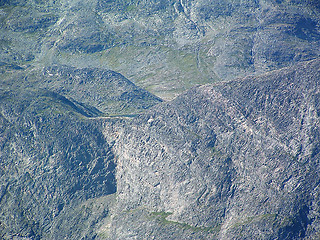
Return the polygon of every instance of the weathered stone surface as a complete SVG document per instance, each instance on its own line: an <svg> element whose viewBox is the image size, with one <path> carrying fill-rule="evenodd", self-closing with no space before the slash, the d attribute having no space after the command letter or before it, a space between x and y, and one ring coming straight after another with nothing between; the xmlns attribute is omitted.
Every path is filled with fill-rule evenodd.
<svg viewBox="0 0 320 240"><path fill-rule="evenodd" d="M320 63L318 60L299 65L293 68L272 72L256 78L252 77L214 85L207 85L196 88L180 96L171 102L159 105L147 113L135 118L121 134L115 148L117 159L117 188L119 209L127 209L126 217L114 218L116 228L122 225L132 224L130 229L114 230L118 239L135 236L142 239L152 236L158 239L166 239L166 236L153 235L146 230L153 224L151 220L143 225L138 220L136 225L128 213L138 219L139 214L132 213L141 207L147 212L157 212L163 216L163 231L169 226L180 231L182 226L189 226L189 230L211 233L210 229L218 229L217 239L301 239L318 236L319 219L317 215L319 200L317 195L319 182L319 129L318 102L320 71ZM183 232L183 238L190 239L190 232Z"/></svg>
<svg viewBox="0 0 320 240"><path fill-rule="evenodd" d="M265 74L258 77L251 77L194 88L169 102L161 103L136 116L102 116L100 111L47 90L22 89L8 90L15 85L6 84L1 92L1 136L0 155L1 159L0 198L1 209L0 216L1 238L8 239L15 237L37 239L58 239L71 237L71 239L294 239L316 239L319 234L319 149L319 98L320 60L314 60Z"/></svg>
<svg viewBox="0 0 320 240"><path fill-rule="evenodd" d="M59 0L55 1L7 0L0 3L0 239L287 239L318 239L320 235L319 206L319 71L319 16L320 6L318 1L280 0L237 0L233 1L185 0L153 0L107 1ZM169 100L197 84L222 82L195 87L167 103L131 82L122 75L155 94Z"/></svg>
<svg viewBox="0 0 320 240"><path fill-rule="evenodd" d="M99 214L91 213L89 219L76 219L80 222L68 231L58 231L67 228L66 223L80 214L83 209L73 209L87 200L102 197L116 192L115 169L114 156L102 133L101 125L85 117L94 116L94 112L90 115L74 103L59 95L45 90L38 90L26 89L22 92L1 90L0 113L1 122L0 157L0 210L0 239L12 239L12 237L28 237L32 239L62 239L58 236L67 236L71 234L76 238L81 235L87 235L91 238L93 229L89 227L85 228L87 222L94 221L108 213L107 200L101 207L107 210L98 210ZM57 219L63 223L56 222Z"/></svg>

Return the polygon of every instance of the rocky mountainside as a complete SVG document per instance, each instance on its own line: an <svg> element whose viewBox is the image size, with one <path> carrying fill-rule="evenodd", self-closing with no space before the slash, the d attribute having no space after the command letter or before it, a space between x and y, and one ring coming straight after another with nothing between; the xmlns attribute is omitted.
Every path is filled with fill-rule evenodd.
<svg viewBox="0 0 320 240"><path fill-rule="evenodd" d="M79 103L84 104L93 111L98 112L103 115L132 115L141 112L162 101L162 100L145 90L138 87L120 74L109 70L103 70L95 68L84 68L80 69L64 65L53 65L45 67L15 70L12 74L8 74L2 78L0 86L9 89L21 89L22 91L27 88L46 89L70 98Z"/></svg>
<svg viewBox="0 0 320 240"><path fill-rule="evenodd" d="M52 233L57 239L67 233L64 229L70 228L69 233L74 230L74 237L80 236L81 230L88 228L87 232L93 232L89 225L107 214L106 202L100 203L99 197L115 193L116 189L115 168L114 156L109 145L104 138L100 124L89 119L97 114L82 107L55 93L45 90L26 89L25 91L1 90L0 113L1 124L0 163L0 239L11 239L15 237L28 237L28 239L51 239ZM86 215L90 208L97 208L97 214ZM87 199L95 199L88 208L85 204ZM75 207L81 208L76 214L71 214ZM80 217L84 218L80 226L76 224ZM74 223L72 227L65 222ZM71 222L74 217L77 221ZM95 206L95 202L100 205Z"/></svg>
<svg viewBox="0 0 320 240"><path fill-rule="evenodd" d="M316 60L257 77L250 77L234 81L198 87L180 96L171 102L162 104L133 120L120 135L118 142L114 147L117 158L117 194L119 209L124 209L120 216L115 216L111 225L112 239L152 239L224 239L319 239L319 187L320 179L318 174L320 165L319 150L319 127L320 61Z"/></svg>
<svg viewBox="0 0 320 240"><path fill-rule="evenodd" d="M77 0L39 1L27 0L23 1L13 0L0 1L0 60L4 68L27 68L31 65L45 65L60 64L81 67L99 67L119 72L135 83L162 98L171 99L178 94L194 85L232 79L250 74L258 74L290 65L297 62L313 59L319 56L319 28L320 20L319 16L320 6L317 0L300 1L296 0L225 0L221 1L199 0L136 0L116 1L94 0L89 1Z"/></svg>
<svg viewBox="0 0 320 240"><path fill-rule="evenodd" d="M320 67L319 48L320 4L315 0L225 0L221 1L193 0L144 0L106 1L60 0L54 1L6 0L0 2L0 239L38 240L47 239L257 239L320 239L320 176L320 138L319 127Z"/></svg>
<svg viewBox="0 0 320 240"><path fill-rule="evenodd" d="M314 60L265 74L258 77L251 77L193 88L172 101L158 104L144 113L134 116L100 116L100 112L48 90L1 90L1 145L0 151L1 161L0 230L2 239L213 239L317 239L320 233L319 200L319 128L320 60Z"/></svg>

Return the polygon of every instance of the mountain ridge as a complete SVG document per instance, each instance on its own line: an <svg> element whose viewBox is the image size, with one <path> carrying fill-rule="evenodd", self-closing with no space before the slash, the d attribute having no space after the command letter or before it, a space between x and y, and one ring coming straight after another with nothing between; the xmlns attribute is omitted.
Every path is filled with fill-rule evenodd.
<svg viewBox="0 0 320 240"><path fill-rule="evenodd" d="M46 90L2 90L0 103L1 115L1 201L2 211L0 216L1 238L9 239L15 235L33 239L60 239L68 236L72 239L122 239L141 238L174 239L178 238L191 239L245 239L250 238L271 239L313 239L319 234L318 205L320 201L317 190L320 180L317 174L320 166L319 155L319 122L318 107L320 59L316 59L258 76L252 76L241 79L195 87L171 101L161 103L138 115L127 117L105 117L92 108L84 108L81 104ZM16 218L15 223L8 218L12 212ZM30 194L37 197L36 201L30 202Z"/></svg>
<svg viewBox="0 0 320 240"><path fill-rule="evenodd" d="M319 194L320 146L320 70L319 46L320 34L319 5L317 1L281 0L225 0L218 2L206 0L65 1L5 0L0 3L0 238L5 239L227 239L318 239L320 235L320 198Z"/></svg>
<svg viewBox="0 0 320 240"><path fill-rule="evenodd" d="M319 54L319 7L316 2L247 0L214 2L205 0L169 1L124 1L109 2L97 1L90 2L61 0L56 2L8 1L1 8L3 32L1 36L2 62L23 67L29 64L36 66L58 64L74 66L78 68L85 67L99 67L113 70L122 74L134 83L160 97L168 100L195 85L242 77L251 74L259 74L303 61L317 58ZM28 52L21 46L20 39L28 46Z"/></svg>
<svg viewBox="0 0 320 240"><path fill-rule="evenodd" d="M94 68L83 68L79 69L64 65L55 65L45 67L22 70L18 70L16 74L7 76L0 84L6 88L40 88L49 90L65 96L88 106L92 106L96 108L96 112L100 111L101 113L109 115L126 114L135 114L143 111L153 105L162 101L161 99L143 89L136 86L122 75L113 71Z"/></svg>
<svg viewBox="0 0 320 240"><path fill-rule="evenodd" d="M316 190L320 180L316 174L319 168L318 141L319 122L317 112L312 110L308 115L309 108L317 108L317 101L308 101L316 98L319 87L319 59L257 77L251 77L240 80L197 87L187 92L170 102L163 103L130 121L119 135L115 145L115 152L117 156L118 209L125 209L115 215L111 224L112 239L127 238L134 236L141 238L155 236L159 239L174 239L178 237L188 239L245 239L249 238L270 239L308 239L317 236L319 219L315 215L318 200ZM265 105L266 111L259 109L261 103L252 97L263 98L273 93L272 105ZM279 90L275 87L274 83L279 84ZM152 235L153 230L158 234Z"/></svg>

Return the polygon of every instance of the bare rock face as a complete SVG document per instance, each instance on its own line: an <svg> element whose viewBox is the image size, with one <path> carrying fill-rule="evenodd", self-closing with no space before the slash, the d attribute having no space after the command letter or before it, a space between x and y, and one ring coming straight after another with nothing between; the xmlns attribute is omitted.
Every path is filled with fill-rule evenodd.
<svg viewBox="0 0 320 240"><path fill-rule="evenodd" d="M186 239L211 238L224 239L301 239L317 236L319 221L317 214L319 202L318 194L319 176L319 134L318 97L319 93L320 61L314 61L301 64L293 68L272 72L256 78L249 78L213 85L207 85L196 88L180 96L171 102L162 104L133 120L121 135L115 149L117 159L117 188L119 208L128 211L114 221L115 239L136 236L143 239L152 236L158 239L167 239L168 235L153 235L148 228L166 231L169 225ZM141 227L140 220L132 221L140 215L146 226ZM192 238L191 232L196 232L197 238ZM131 228L118 228L128 225L130 221Z"/></svg>
<svg viewBox="0 0 320 240"><path fill-rule="evenodd" d="M1 158L0 199L1 208L0 229L2 239L10 239L14 236L27 237L34 239L59 239L59 236L67 236L69 232L65 231L54 235L50 233L66 227L55 221L69 216L68 211L89 199L102 197L116 192L115 170L114 157L110 147L102 134L100 125L87 118L89 112L82 110L82 107L55 93L44 90L37 90L27 89L22 92L1 90L1 139L0 154ZM77 226L76 237L80 229L85 229L87 223L82 219L83 226ZM107 209L102 206L99 214L107 214ZM93 212L90 221L94 221L99 218ZM89 229L83 234L89 234L93 229Z"/></svg>
<svg viewBox="0 0 320 240"><path fill-rule="evenodd" d="M50 67L28 70L19 69L14 74L2 79L0 86L1 147L0 152L1 160L0 197L1 211L0 226L1 238L9 239L14 236L21 237L30 237L34 239L62 239L72 234L75 240L82 237L93 238L96 234L94 226L108 216L116 190L115 167L114 156L112 148L113 143L108 143L104 137L102 119L106 116L120 116L124 114L135 115L162 100L135 85L118 73L96 69L77 69L66 66L55 65Z"/></svg>
<svg viewBox="0 0 320 240"><path fill-rule="evenodd" d="M93 1L75 0L4 0L0 4L0 239L9 239L250 239L318 239L320 235L319 158L320 37L320 6L318 0L225 0L221 1L203 0L97 0Z"/></svg>
<svg viewBox="0 0 320 240"><path fill-rule="evenodd" d="M312 239L318 236L320 223L318 215L320 202L318 191L319 180L319 124L320 60L314 60L272 72L263 75L196 87L169 102L159 103L143 114L106 116L96 108L65 97L57 93L43 89L35 90L39 80L31 81L32 74L28 74L24 86L34 86L27 88L19 88L7 79L2 84L0 107L1 113L0 218L1 238L48 239L211 239ZM85 75L99 70L92 69L80 70L72 69L70 77L77 72L86 81ZM66 73L62 71L60 77L52 82L56 90ZM65 88L66 95L74 93L76 82ZM85 102L92 100L80 91ZM131 90L123 84L125 93ZM148 98L140 98L148 104Z"/></svg>

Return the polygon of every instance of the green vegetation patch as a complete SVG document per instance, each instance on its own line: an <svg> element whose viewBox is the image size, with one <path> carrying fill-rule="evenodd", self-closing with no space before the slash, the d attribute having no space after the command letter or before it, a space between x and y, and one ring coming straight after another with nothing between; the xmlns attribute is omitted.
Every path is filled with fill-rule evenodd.
<svg viewBox="0 0 320 240"><path fill-rule="evenodd" d="M134 5L130 5L126 7L126 11L131 12L138 10L136 9L138 8Z"/></svg>
<svg viewBox="0 0 320 240"><path fill-rule="evenodd" d="M150 214L150 218L152 219L156 219L162 224L168 225L167 224L175 225L175 226L184 230L190 230L194 232L200 232L198 231L205 232L215 233L220 231L221 227L222 226L218 225L214 227L198 227L192 226L186 223L182 223L168 220L166 218L173 214L170 212L151 212Z"/></svg>

